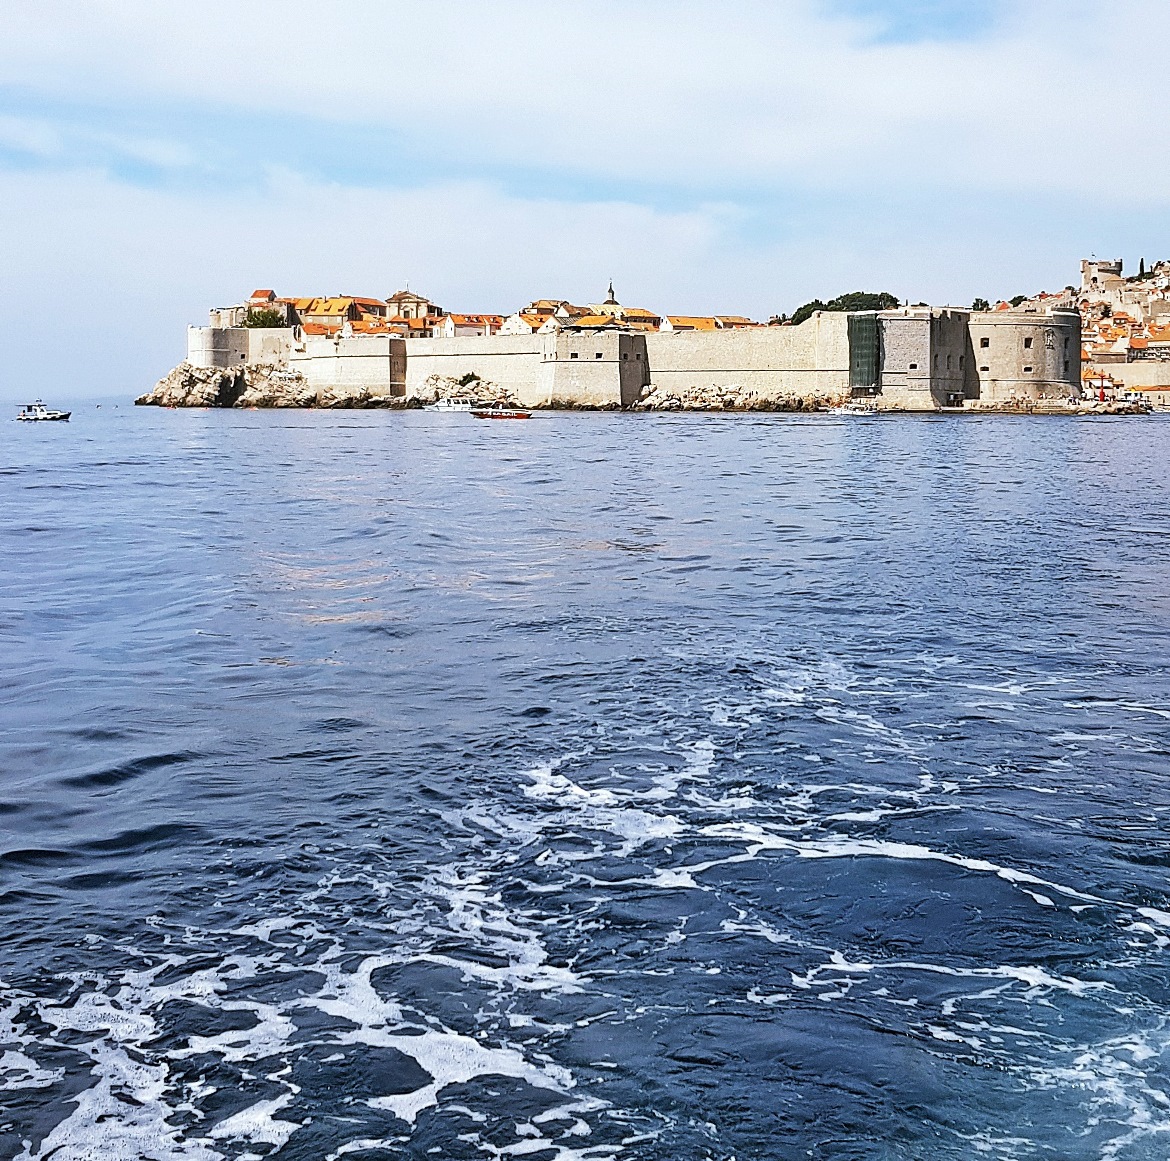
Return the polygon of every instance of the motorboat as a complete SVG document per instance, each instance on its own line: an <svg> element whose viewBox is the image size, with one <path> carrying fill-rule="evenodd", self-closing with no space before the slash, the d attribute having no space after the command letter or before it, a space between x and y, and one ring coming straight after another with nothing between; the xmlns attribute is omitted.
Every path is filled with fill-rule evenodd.
<svg viewBox="0 0 1170 1161"><path fill-rule="evenodd" d="M827 408L828 415L849 417L866 416L876 416L880 414L878 409L873 402L859 400L852 400L843 404Z"/></svg>
<svg viewBox="0 0 1170 1161"><path fill-rule="evenodd" d="M531 411L516 407L508 407L501 403L472 409L471 414L478 419L531 419Z"/></svg>
<svg viewBox="0 0 1170 1161"><path fill-rule="evenodd" d="M51 409L47 408L42 400L38 399L32 403L22 405L16 417L20 421L68 421L72 412Z"/></svg>
<svg viewBox="0 0 1170 1161"><path fill-rule="evenodd" d="M472 412L476 405L473 400L462 398L447 398L438 400L434 403L426 406L425 410L432 412L447 413L465 413Z"/></svg>

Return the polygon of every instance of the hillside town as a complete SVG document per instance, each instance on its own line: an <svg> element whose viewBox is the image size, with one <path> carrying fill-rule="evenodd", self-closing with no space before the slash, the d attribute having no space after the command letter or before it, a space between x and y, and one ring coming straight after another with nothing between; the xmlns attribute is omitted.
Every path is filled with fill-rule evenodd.
<svg viewBox="0 0 1170 1161"><path fill-rule="evenodd" d="M673 314L619 303L611 281L604 301L582 304L551 298L536 299L510 314L493 311L453 312L408 287L383 298L349 294L286 298L267 288L256 289L244 302L211 310L209 323L212 328L272 327L295 328L304 336L328 338L383 335L412 339L547 335L608 330L648 333L712 332L792 325L788 316L777 316L767 323L736 314L701 316ZM1082 260L1080 285L991 303L977 300L971 309L975 313L1043 314L1053 311L1077 311L1081 318L1081 383L1084 394L1103 400L1141 400L1158 409L1170 408L1170 261L1157 261L1148 270L1143 259L1136 274L1125 276L1122 260Z"/></svg>
<svg viewBox="0 0 1170 1161"><path fill-rule="evenodd" d="M764 323L739 314L683 315L620 303L611 280L604 300L582 304L555 298L536 299L515 311L450 311L408 287L383 298L352 295L293 297L258 288L243 302L210 310L209 325L188 327L186 358L142 401L185 406L422 406L476 383L479 394L532 407L724 410L804 410L853 404L884 411L987 411L1061 414L1089 409L1109 413L1170 409L1170 261L1126 277L1121 260L1084 259L1079 287L962 307L901 303L891 293L850 292L825 303L818 299Z"/></svg>
<svg viewBox="0 0 1170 1161"><path fill-rule="evenodd" d="M765 325L737 315L702 317L659 314L642 308L623 306L617 301L611 281L605 301L580 306L564 300L538 299L507 316L491 312L463 313L449 312L425 297L404 288L384 300L353 295L302 298L278 297L272 289L256 289L244 303L210 311L212 327L269 326L299 326L305 335L324 336L370 334L391 334L406 338L448 338L470 336L552 334L568 327L600 329L611 328L641 331L709 331Z"/></svg>

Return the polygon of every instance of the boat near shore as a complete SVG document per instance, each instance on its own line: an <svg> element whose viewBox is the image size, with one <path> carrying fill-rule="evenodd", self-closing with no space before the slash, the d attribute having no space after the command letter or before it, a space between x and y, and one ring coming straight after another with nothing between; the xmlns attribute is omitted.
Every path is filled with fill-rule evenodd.
<svg viewBox="0 0 1170 1161"><path fill-rule="evenodd" d="M439 413L468 413L473 411L476 406L474 400L461 398L448 398L439 400L426 406L423 410Z"/></svg>
<svg viewBox="0 0 1170 1161"><path fill-rule="evenodd" d="M478 419L530 419L533 412L517 407L509 407L499 403L490 406L471 409L471 414Z"/></svg>
<svg viewBox="0 0 1170 1161"><path fill-rule="evenodd" d="M827 414L840 417L874 417L880 414L879 410L874 403L867 401L854 400L827 409Z"/></svg>
<svg viewBox="0 0 1170 1161"><path fill-rule="evenodd" d="M63 411L47 408L43 401L39 399L31 403L20 405L21 409L16 416L17 420L29 422L44 421L69 421L71 411Z"/></svg>

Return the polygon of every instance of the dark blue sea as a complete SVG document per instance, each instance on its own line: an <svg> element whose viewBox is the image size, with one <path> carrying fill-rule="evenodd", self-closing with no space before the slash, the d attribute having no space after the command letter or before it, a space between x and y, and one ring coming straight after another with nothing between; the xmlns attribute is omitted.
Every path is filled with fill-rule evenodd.
<svg viewBox="0 0 1170 1161"><path fill-rule="evenodd" d="M0 425L0 1157L60 1161L503 1159L582 1161L1161 1159L1170 1156L1170 545L1166 467L1170 420L549 414L510 424L428 413L169 411L87 401L68 424Z"/></svg>

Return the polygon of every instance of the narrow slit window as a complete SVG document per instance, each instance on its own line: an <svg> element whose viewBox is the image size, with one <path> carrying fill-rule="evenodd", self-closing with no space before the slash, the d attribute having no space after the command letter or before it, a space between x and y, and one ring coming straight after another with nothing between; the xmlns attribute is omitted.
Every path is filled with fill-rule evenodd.
<svg viewBox="0 0 1170 1161"><path fill-rule="evenodd" d="M1033 345L1033 341L1032 337L1026 337L1024 340L1024 349L1031 349Z"/></svg>

